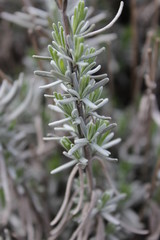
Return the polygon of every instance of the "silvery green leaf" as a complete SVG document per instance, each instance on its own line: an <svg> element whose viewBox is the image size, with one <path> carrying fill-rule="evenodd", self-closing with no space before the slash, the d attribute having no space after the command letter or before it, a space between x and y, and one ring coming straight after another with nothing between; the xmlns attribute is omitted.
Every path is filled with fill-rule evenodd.
<svg viewBox="0 0 160 240"><path fill-rule="evenodd" d="M71 161L55 169L51 171L51 174L55 174L67 169L73 166L77 163L77 160L72 160L74 161Z"/></svg>
<svg viewBox="0 0 160 240"><path fill-rule="evenodd" d="M63 57L61 58L65 59L70 62L73 63L73 60L68 56L59 52L58 51L58 56Z"/></svg>
<svg viewBox="0 0 160 240"><path fill-rule="evenodd" d="M76 118L73 123L73 124L78 125L82 122L81 121L80 118Z"/></svg>
<svg viewBox="0 0 160 240"><path fill-rule="evenodd" d="M72 89L68 89L67 91L72 95L78 97L76 98L80 99L80 97L78 93L74 90Z"/></svg>
<svg viewBox="0 0 160 240"><path fill-rule="evenodd" d="M53 98L54 98L54 96L49 94L44 94L44 97Z"/></svg>
<svg viewBox="0 0 160 240"><path fill-rule="evenodd" d="M82 143L87 144L88 142L89 141L85 138L79 138L81 139L77 139L73 142L76 144L81 144Z"/></svg>
<svg viewBox="0 0 160 240"><path fill-rule="evenodd" d="M102 107L103 106L108 102L108 98L106 98L102 100L102 102L97 105L97 109Z"/></svg>
<svg viewBox="0 0 160 240"><path fill-rule="evenodd" d="M62 106L58 101L57 99L54 99L54 101L56 105L57 106L64 112L65 112Z"/></svg>
<svg viewBox="0 0 160 240"><path fill-rule="evenodd" d="M79 25L76 30L76 33L74 34L78 35L82 27L84 26L85 22L83 19L79 24ZM73 18L71 18L71 23L73 20ZM72 24L73 24L73 23L72 22Z"/></svg>
<svg viewBox="0 0 160 240"><path fill-rule="evenodd" d="M71 75L72 75L70 68L69 70L66 70L65 76L71 79Z"/></svg>
<svg viewBox="0 0 160 240"><path fill-rule="evenodd" d="M52 60L50 63L54 70L58 72L59 72L59 69L54 61Z"/></svg>
<svg viewBox="0 0 160 240"><path fill-rule="evenodd" d="M78 92L79 86L76 74L74 73L73 72L72 77L74 89Z"/></svg>
<svg viewBox="0 0 160 240"><path fill-rule="evenodd" d="M89 93L90 93L96 90L97 88L102 87L108 83L109 82L109 78L104 78L104 79L96 83L93 88L91 88Z"/></svg>
<svg viewBox="0 0 160 240"><path fill-rule="evenodd" d="M71 21L71 26L73 26L74 16L73 14L71 17L70 23Z"/></svg>
<svg viewBox="0 0 160 240"><path fill-rule="evenodd" d="M95 133L95 126L93 122L91 120L87 125L86 129L87 127L87 139L90 141Z"/></svg>
<svg viewBox="0 0 160 240"><path fill-rule="evenodd" d="M86 21L86 23L85 21L83 25L80 29L80 33L84 32L85 31L86 31L90 24L89 25L89 21Z"/></svg>
<svg viewBox="0 0 160 240"><path fill-rule="evenodd" d="M90 82L84 90L82 94L82 98L85 98L88 94L88 92L92 85L91 84L91 79Z"/></svg>
<svg viewBox="0 0 160 240"><path fill-rule="evenodd" d="M86 31L82 32L81 32L80 36L84 36L85 38L85 35L92 31L95 27L95 24L91 24L93 25L90 25L88 29Z"/></svg>
<svg viewBox="0 0 160 240"><path fill-rule="evenodd" d="M97 131L93 136L91 140L92 141L93 141L99 136L100 132Z"/></svg>
<svg viewBox="0 0 160 240"><path fill-rule="evenodd" d="M68 82L70 82L70 79L62 74L53 70L51 70L51 74L55 77L61 80Z"/></svg>
<svg viewBox="0 0 160 240"><path fill-rule="evenodd" d="M108 161L112 161L117 162L119 160L117 158L105 157L104 155L104 159L106 159Z"/></svg>
<svg viewBox="0 0 160 240"><path fill-rule="evenodd" d="M104 143L104 144L108 142L114 137L114 133L112 132L110 133L109 133L107 137L105 139L103 143Z"/></svg>
<svg viewBox="0 0 160 240"><path fill-rule="evenodd" d="M43 140L46 141L52 141L53 140L57 141L58 139L58 141L61 140L62 137L44 137Z"/></svg>
<svg viewBox="0 0 160 240"><path fill-rule="evenodd" d="M85 60L95 57L100 54L105 50L105 47L102 47L102 48L98 50L93 53L87 55L83 55L81 58L81 60Z"/></svg>
<svg viewBox="0 0 160 240"><path fill-rule="evenodd" d="M60 83L62 84L60 85L62 90L65 92L68 92L68 88L66 87L64 83Z"/></svg>
<svg viewBox="0 0 160 240"><path fill-rule="evenodd" d="M113 224L114 225L120 225L120 221L116 218L107 212L103 212L103 210L101 213L104 219Z"/></svg>
<svg viewBox="0 0 160 240"><path fill-rule="evenodd" d="M100 74L102 75L91 75L90 77L94 79L99 80L103 78L105 78L109 75L105 74Z"/></svg>
<svg viewBox="0 0 160 240"><path fill-rule="evenodd" d="M84 98L81 100L90 108L94 110L97 109L97 105L96 105L89 100L90 99Z"/></svg>
<svg viewBox="0 0 160 240"><path fill-rule="evenodd" d="M71 98L65 98L62 100L58 100L57 102L61 104L67 104L73 102L77 100L77 98L73 97L69 97Z"/></svg>
<svg viewBox="0 0 160 240"><path fill-rule="evenodd" d="M65 124L63 125L66 130L73 132L75 132L74 128L67 124Z"/></svg>
<svg viewBox="0 0 160 240"><path fill-rule="evenodd" d="M57 131L68 132L72 130L65 129L64 127L55 127L54 130Z"/></svg>
<svg viewBox="0 0 160 240"><path fill-rule="evenodd" d="M87 136L87 131L86 126L82 117L80 117L80 122L81 120L80 124L81 130L84 136Z"/></svg>
<svg viewBox="0 0 160 240"><path fill-rule="evenodd" d="M71 117L69 117L67 118L53 122L48 124L48 125L53 127L58 126L69 121L70 119L71 121Z"/></svg>
<svg viewBox="0 0 160 240"><path fill-rule="evenodd" d="M80 160L79 158L79 161L82 165L87 166L88 162L89 161L85 158L81 158Z"/></svg>
<svg viewBox="0 0 160 240"><path fill-rule="evenodd" d="M99 96L95 102L94 103L98 105L99 104L103 101L103 98L100 98L101 94L97 95ZM102 91L103 87L100 87L101 91L102 94Z"/></svg>
<svg viewBox="0 0 160 240"><path fill-rule="evenodd" d="M72 49L74 49L74 45L70 35L67 35L67 42L69 46L70 51Z"/></svg>
<svg viewBox="0 0 160 240"><path fill-rule="evenodd" d="M33 55L32 57L36 59L45 60L52 60L52 57L46 56Z"/></svg>
<svg viewBox="0 0 160 240"><path fill-rule="evenodd" d="M103 132L103 133L107 133L106 132L111 130L112 129L118 125L115 123L111 123L113 124L109 124L105 129ZM106 143L106 139L108 143L109 140L107 138L109 136L109 134L106 138L103 143ZM114 137L113 132L112 134L109 138L109 139L112 138L113 135Z"/></svg>
<svg viewBox="0 0 160 240"><path fill-rule="evenodd" d="M52 82L52 83L41 86L38 87L41 89L47 89L54 86L58 85L63 82L61 81L63 80L57 80L59 81Z"/></svg>
<svg viewBox="0 0 160 240"><path fill-rule="evenodd" d="M102 116L98 114L95 112L89 112L88 114L95 117L99 119L107 120L111 120L111 117Z"/></svg>
<svg viewBox="0 0 160 240"><path fill-rule="evenodd" d="M98 65L97 67L89 71L88 72L89 75L91 75L97 72L101 69L101 65Z"/></svg>
<svg viewBox="0 0 160 240"><path fill-rule="evenodd" d="M99 134L103 133L106 128L107 128L106 124L104 124L100 126L97 130L99 133Z"/></svg>
<svg viewBox="0 0 160 240"><path fill-rule="evenodd" d="M79 117L78 110L76 109L75 108L72 112L72 117Z"/></svg>
<svg viewBox="0 0 160 240"><path fill-rule="evenodd" d="M38 70L34 71L34 74L38 76L44 77L53 78L55 80L56 80L55 76L52 75L51 72L43 71Z"/></svg>
<svg viewBox="0 0 160 240"><path fill-rule="evenodd" d="M86 67L83 71L82 74L84 75L85 74L94 67L96 66L96 62L93 62L87 66Z"/></svg>
<svg viewBox="0 0 160 240"><path fill-rule="evenodd" d="M106 131L108 131L112 129L118 125L115 123L111 123L113 124L108 125L106 129Z"/></svg>
<svg viewBox="0 0 160 240"><path fill-rule="evenodd" d="M84 142L80 142L82 143L76 144L68 151L69 156L70 155L74 155L72 154L74 153L82 147L86 145L86 143Z"/></svg>
<svg viewBox="0 0 160 240"><path fill-rule="evenodd" d="M80 61L76 62L77 65L81 67L85 67L88 66L88 63L83 61Z"/></svg>
<svg viewBox="0 0 160 240"><path fill-rule="evenodd" d="M98 82L91 88L90 89L88 92L88 94L89 94L94 91L98 88L103 86L109 82L109 78L106 78Z"/></svg>
<svg viewBox="0 0 160 240"><path fill-rule="evenodd" d="M105 150L101 147L94 143L91 144L91 145L99 154L104 156L107 157L110 155L110 152L106 150Z"/></svg>
<svg viewBox="0 0 160 240"><path fill-rule="evenodd" d="M110 142L109 142L101 147L104 149L107 149L115 145L116 145L121 142L121 139L119 138L114 140Z"/></svg>
<svg viewBox="0 0 160 240"><path fill-rule="evenodd" d="M64 53L64 49L63 51L61 47L60 49L60 46L54 41L52 41L52 44L54 48L57 52L61 52ZM53 35L53 32L52 33Z"/></svg>
<svg viewBox="0 0 160 240"><path fill-rule="evenodd" d="M49 104L49 106L48 104L49 109L54 110L56 112L63 113L63 111L57 106Z"/></svg>

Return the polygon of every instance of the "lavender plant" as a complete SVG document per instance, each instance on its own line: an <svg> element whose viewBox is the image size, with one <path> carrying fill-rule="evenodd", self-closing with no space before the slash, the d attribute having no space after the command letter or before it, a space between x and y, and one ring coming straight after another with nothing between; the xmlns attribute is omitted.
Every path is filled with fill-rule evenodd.
<svg viewBox="0 0 160 240"><path fill-rule="evenodd" d="M121 14L123 7L123 2L121 2L118 12L114 19L108 25L101 29L93 31L95 24L90 24L87 20L87 8L82 0L78 4L74 10L74 14L70 17L67 16L66 11L68 1L57 1L59 8L62 12L63 23L53 24L53 30L52 34L53 38L52 45L48 46L50 56L40 57L42 56L33 56L38 59L50 61L52 69L49 72L45 71L35 71L35 75L51 79L51 83L39 87L42 89L46 89L58 86L59 91L44 95L54 100L54 105L50 104L49 108L54 111L63 114L63 119L49 123L49 126L54 128L54 132L43 139L49 141L59 141L64 148L63 154L70 160L50 173L55 174L69 168L73 168L69 176L63 203L56 217L51 223L52 226L58 225L51 231L51 239L57 239L61 234L63 229L69 220L73 219L78 225L70 238L71 240L78 239L88 239L89 236L96 236L96 239L105 239L105 230L104 223L106 222L126 228L126 224L113 216L117 208L117 204L126 196L118 192L107 172L106 175L105 161L117 161L117 159L111 157L111 153L108 149L120 142L120 138L112 140L114 136L113 129L117 124L110 122L111 118L107 116L101 116L98 110L108 102L108 98L103 98L102 93L104 85L109 81L107 74L97 74L101 67L100 65L96 66L96 57L103 52L105 48L96 49L87 45L85 40L89 37L93 37L101 33L111 27ZM92 172L94 160L98 160L112 189L104 192L104 189L99 189L96 185L96 181ZM78 172L80 180L74 181ZM62 132L66 135L60 136L59 132ZM92 227L96 225L96 230ZM74 186L72 193L72 185ZM145 234L147 231L141 232Z"/></svg>
<svg viewBox="0 0 160 240"><path fill-rule="evenodd" d="M108 102L108 98L103 98L102 96L103 86L108 83L109 80L107 74L96 75L101 67L100 65L96 66L96 57L104 51L104 47L98 50L88 46L84 43L87 37L95 35L107 29L111 24L100 30L91 33L94 25L89 26L89 22L86 21L87 13L87 7L85 7L84 1L80 1L78 5L75 9L74 14L71 18L67 24L65 21L65 30L61 23L53 24L53 38L52 45L49 45L48 48L50 55L49 57L33 56L37 58L49 60L53 69L49 72L41 71L35 71L35 74L39 76L51 78L54 81L49 84L39 87L42 89L47 89L54 86L60 85L62 92L54 92L53 95L46 95L44 96L53 98L55 105L49 105L49 108L53 110L64 114L64 119L50 123L49 126L54 127L55 132L60 131L70 132L69 136L60 137L56 135L44 138L46 140L59 140L65 149L64 155L71 159L72 161L59 168L52 171L53 174L79 163L89 171L89 167L91 167L91 158L97 154L103 158L109 160L117 160L110 157L110 153L107 149L118 143L120 139L110 141L113 137L114 134L109 132L117 125L115 124L110 124L110 117L102 116L97 113L97 110L102 107ZM123 2L121 2L120 8L113 22L115 22L122 10ZM65 0L62 7L66 7L66 2Z"/></svg>

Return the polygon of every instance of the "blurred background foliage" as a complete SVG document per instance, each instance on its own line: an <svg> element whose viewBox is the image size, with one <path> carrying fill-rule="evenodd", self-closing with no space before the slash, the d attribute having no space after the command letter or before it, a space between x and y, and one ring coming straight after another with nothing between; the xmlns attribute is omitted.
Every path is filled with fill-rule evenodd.
<svg viewBox="0 0 160 240"><path fill-rule="evenodd" d="M47 70L49 66L43 61L38 61L32 58L32 54L47 55L47 46L51 41L52 22L57 22L60 17L54 0L43 1L39 0L0 0L0 104L0 229L0 239L29 239L47 239L50 228L49 223L59 208L64 194L67 176L68 172L51 176L50 171L66 161L58 144L54 142L44 142L41 138L49 133L48 122L52 119L59 119L58 115L53 114L47 107L49 102L43 96L44 92L37 88L47 79L41 79L32 75L35 69ZM109 239L139 240L138 239L156 240L160 239L160 154L160 73L159 69L160 62L158 57L160 40L159 15L160 4L158 0L125 0L124 10L118 22L107 33L117 33L110 38L105 36L98 40L99 45L105 46L106 50L98 59L102 66L101 72L107 72L110 80L103 94L110 97L110 103L101 110L106 115L111 115L118 125L116 135L122 138L122 143L112 150L114 157L119 156L119 164L107 164L107 168L115 185L121 193L126 193L127 197L119 206L119 212L128 208L133 210L131 217L135 213L149 232L148 236L139 236L114 227L110 224L106 224L106 233ZM116 0L109 1L87 0L86 2L92 16L99 14L101 21L97 21L97 28L106 24L116 14L120 1ZM105 182L100 168L95 164L93 168L100 185L107 189L109 183ZM74 223L62 235L62 239L68 239L67 237L74 227ZM140 224L135 216L135 226ZM97 46L97 41L91 43ZM24 77L19 73L24 72ZM9 94L12 90L15 94Z"/></svg>

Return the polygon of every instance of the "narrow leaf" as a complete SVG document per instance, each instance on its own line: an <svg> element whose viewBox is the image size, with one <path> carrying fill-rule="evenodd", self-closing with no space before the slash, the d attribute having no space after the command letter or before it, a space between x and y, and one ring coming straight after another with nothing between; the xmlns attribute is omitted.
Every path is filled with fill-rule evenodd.
<svg viewBox="0 0 160 240"><path fill-rule="evenodd" d="M81 58L81 60L85 60L95 57L100 54L105 50L105 47L102 47L102 48L98 50L93 53L87 55L83 55Z"/></svg>
<svg viewBox="0 0 160 240"><path fill-rule="evenodd" d="M52 57L46 56L33 55L32 57L36 59L45 60L52 60Z"/></svg>
<svg viewBox="0 0 160 240"><path fill-rule="evenodd" d="M46 85L40 86L38 87L41 89L47 89L54 86L58 85L63 82L61 81L63 80L59 80L57 81L56 81L52 83Z"/></svg>
<svg viewBox="0 0 160 240"><path fill-rule="evenodd" d="M84 142L80 142L82 143L76 144L68 151L69 156L70 155L74 155L72 154L74 153L82 147L86 145L86 143Z"/></svg>
<svg viewBox="0 0 160 240"><path fill-rule="evenodd" d="M74 161L70 161L70 162L63 165L51 171L51 174L55 174L67 169L73 166L77 163L77 160L72 160Z"/></svg>
<svg viewBox="0 0 160 240"><path fill-rule="evenodd" d="M116 139L102 146L103 149L107 149L115 145L116 145L121 142L121 139L119 138L117 139Z"/></svg>
<svg viewBox="0 0 160 240"><path fill-rule="evenodd" d="M91 144L92 146L99 154L104 156L107 157L110 155L110 152L106 150L105 150L101 147L94 143Z"/></svg>
<svg viewBox="0 0 160 240"><path fill-rule="evenodd" d="M89 94L94 91L98 88L103 86L109 82L109 78L106 78L104 79L99 82L98 82L91 88L90 89L88 92L88 94Z"/></svg>
<svg viewBox="0 0 160 240"><path fill-rule="evenodd" d="M58 126L69 121L70 119L71 121L71 117L69 117L67 118L53 122L48 124L48 125L53 127Z"/></svg>
<svg viewBox="0 0 160 240"><path fill-rule="evenodd" d="M89 108L93 109L97 109L97 105L96 105L89 100L90 99L84 98L82 100Z"/></svg>

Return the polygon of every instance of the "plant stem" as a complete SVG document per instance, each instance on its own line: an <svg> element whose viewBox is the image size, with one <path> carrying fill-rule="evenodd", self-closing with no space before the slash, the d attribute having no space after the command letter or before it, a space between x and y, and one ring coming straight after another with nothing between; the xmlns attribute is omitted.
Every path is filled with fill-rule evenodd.
<svg viewBox="0 0 160 240"><path fill-rule="evenodd" d="M92 161L91 150L89 146L90 145L88 145L84 147L84 153L85 157L88 161L88 166L87 164L86 171L88 180L90 195L90 198L92 193L93 187L93 182L92 165ZM64 1L63 9L61 9L65 32L66 36L70 34L70 27L68 18L66 14L67 4L67 0ZM82 102L77 101L76 104L77 109L80 117L82 117L83 121L86 122L86 118L85 118L83 109ZM70 62L70 66L72 73L75 73L77 77L78 68L71 63ZM81 138L85 137L81 130L80 126L78 126L78 134L80 138ZM70 55L69 57L71 57ZM68 47L68 44L67 45ZM73 87L73 84L72 85Z"/></svg>
<svg viewBox="0 0 160 240"><path fill-rule="evenodd" d="M89 185L90 195L90 197L93 190L93 179L92 166L92 162L91 151L89 145L88 145L84 147L84 150L86 159L88 159L88 164L86 168L86 171Z"/></svg>

